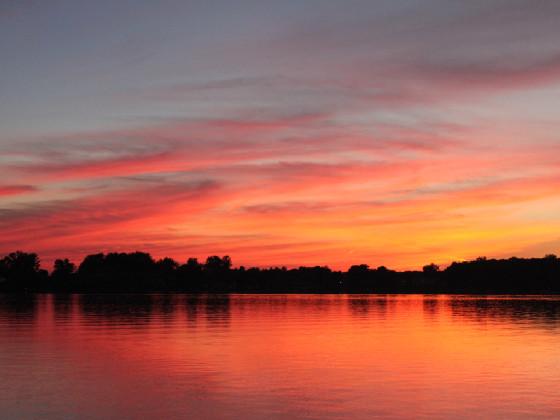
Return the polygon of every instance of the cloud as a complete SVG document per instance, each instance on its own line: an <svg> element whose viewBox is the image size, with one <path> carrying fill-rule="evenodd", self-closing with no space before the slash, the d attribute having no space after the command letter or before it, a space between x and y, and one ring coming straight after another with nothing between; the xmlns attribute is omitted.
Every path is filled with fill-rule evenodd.
<svg viewBox="0 0 560 420"><path fill-rule="evenodd" d="M454 131L461 132L459 128L452 129L443 125L425 129L403 127L393 124L376 124L373 130L333 122L328 114L304 114L271 118L231 118L227 119L177 120L134 128L109 131L76 133L19 141L3 146L3 154L7 159L4 167L8 176L33 182L72 181L135 176L147 174L212 170L217 167L239 167L268 160L281 161L299 161L303 155L308 159L331 160L340 158L337 153L370 153L370 159L378 159L385 154L416 153L424 154L439 153L459 146L460 142L447 133ZM291 163L284 163L285 170Z"/></svg>
<svg viewBox="0 0 560 420"><path fill-rule="evenodd" d="M255 45L235 50L241 61L251 62L263 55L268 57L262 73L282 74L286 85L294 104L301 103L311 90L322 90L332 106L338 101L344 103L345 107L379 109L474 100L480 97L537 87L560 82L560 49L556 41L560 35L557 19L560 9L557 2L544 1L533 4L529 2L496 0L453 3L436 1L399 3L379 2L374 8L369 4L355 4L349 9L340 8L335 17L321 14L292 22L290 28L279 35L255 41ZM264 85L271 83L257 78L253 81ZM266 51L275 50L275 56L267 56Z"/></svg>
<svg viewBox="0 0 560 420"><path fill-rule="evenodd" d="M31 185L0 185L0 197L18 195L36 191L38 189Z"/></svg>
<svg viewBox="0 0 560 420"><path fill-rule="evenodd" d="M489 94L536 87L560 82L560 54L552 56L539 58L507 58L501 57L483 62L456 61L412 64L408 71L410 80L424 84L422 90L411 87L409 91L402 90L394 93L396 99L414 101L434 101Z"/></svg>
<svg viewBox="0 0 560 420"><path fill-rule="evenodd" d="M162 223L171 223L208 209L217 198L220 185L212 180L193 183L165 183L147 186L142 185L122 190L117 190L70 200L60 199L16 206L0 209L0 229L3 233L0 243L0 249L7 251L8 247L15 247L29 242L29 235L32 231L34 244L39 248L53 242L53 237L60 243L78 238L83 241L101 234L111 235L111 231L131 228L135 226L148 231ZM165 220L156 220L161 216Z"/></svg>

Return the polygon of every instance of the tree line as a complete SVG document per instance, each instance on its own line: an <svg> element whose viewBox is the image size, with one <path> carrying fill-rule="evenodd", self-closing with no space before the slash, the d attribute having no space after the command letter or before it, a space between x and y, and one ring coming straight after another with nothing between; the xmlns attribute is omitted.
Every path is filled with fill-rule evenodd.
<svg viewBox="0 0 560 420"><path fill-rule="evenodd" d="M154 259L150 254L143 252L95 254L89 255L78 265L67 259L57 259L51 272L41 268L39 256L35 253L17 251L0 258L0 292L147 292L234 293L439 293L515 294L526 293L552 294L560 292L560 259L551 254L541 258L488 259L483 256L472 261L454 262L442 271L436 264L425 265L421 271L394 271L383 266L372 268L365 264L351 266L347 271L335 271L325 266L303 267L289 269L285 267L261 268L233 267L229 256L209 256L203 263L192 257L182 264L170 258Z"/></svg>

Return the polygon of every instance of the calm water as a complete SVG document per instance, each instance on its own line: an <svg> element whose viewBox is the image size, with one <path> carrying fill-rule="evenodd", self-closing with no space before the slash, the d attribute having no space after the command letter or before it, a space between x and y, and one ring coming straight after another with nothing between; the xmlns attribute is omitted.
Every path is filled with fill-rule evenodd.
<svg viewBox="0 0 560 420"><path fill-rule="evenodd" d="M237 419L426 418L490 418L541 417L560 418L560 297L505 297L431 296L236 295L226 296L154 295L44 295L17 297L0 294L0 417L19 419L44 418L144 418Z"/></svg>

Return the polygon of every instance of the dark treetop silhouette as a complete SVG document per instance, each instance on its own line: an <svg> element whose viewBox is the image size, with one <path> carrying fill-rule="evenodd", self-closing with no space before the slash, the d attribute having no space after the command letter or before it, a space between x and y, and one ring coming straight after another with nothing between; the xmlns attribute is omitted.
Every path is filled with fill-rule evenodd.
<svg viewBox="0 0 560 420"><path fill-rule="evenodd" d="M16 251L0 259L0 291L9 292L35 291L42 292L142 292L155 291L267 293L487 293L506 294L530 293L549 294L560 293L560 260L554 255L530 259L514 258L498 260L481 257L473 261L455 262L444 270L433 264L425 265L422 271L397 272L382 266L372 270L368 265L353 265L345 272L332 270L327 267L300 267L296 269L278 268L233 268L230 257L209 256L203 264L195 258L189 258L183 265L170 258L155 260L145 252L95 254L86 256L78 267L67 259L59 259L55 261L53 270L50 274L40 267L38 254Z"/></svg>

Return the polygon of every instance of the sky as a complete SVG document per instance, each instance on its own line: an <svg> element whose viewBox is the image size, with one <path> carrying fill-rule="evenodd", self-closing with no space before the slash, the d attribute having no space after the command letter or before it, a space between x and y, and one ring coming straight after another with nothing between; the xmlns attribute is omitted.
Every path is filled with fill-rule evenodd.
<svg viewBox="0 0 560 420"><path fill-rule="evenodd" d="M19 249L39 253L47 267L55 258L66 257L79 262L85 255L98 252L144 250L157 257L170 256L182 262L188 258L230 254L235 266L326 265L339 270L359 263L411 270L431 262L442 264L479 257L542 256L560 250L560 1L548 0L271 1L83 0L0 0L0 255Z"/></svg>

